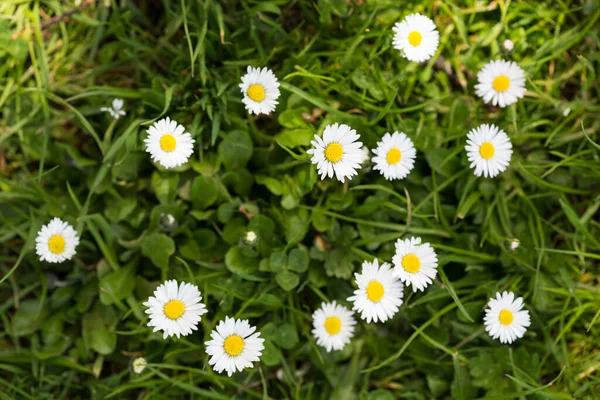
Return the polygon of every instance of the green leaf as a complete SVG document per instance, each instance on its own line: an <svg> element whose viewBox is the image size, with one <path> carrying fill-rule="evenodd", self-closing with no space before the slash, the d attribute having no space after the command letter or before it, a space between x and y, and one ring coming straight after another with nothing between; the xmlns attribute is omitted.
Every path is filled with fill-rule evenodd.
<svg viewBox="0 0 600 400"><path fill-rule="evenodd" d="M287 147L294 148L302 146L309 146L314 138L314 131L308 127L304 129L289 129L285 130L281 133L275 136L275 138L279 144Z"/></svg>
<svg viewBox="0 0 600 400"><path fill-rule="evenodd" d="M386 390L382 389L379 389L368 393L367 400L393 400L395 399L394 395L390 392Z"/></svg>
<svg viewBox="0 0 600 400"><path fill-rule="evenodd" d="M284 184L278 179L263 175L256 175L256 181L258 184L266 186L268 190L272 193L276 195L282 195L284 190Z"/></svg>
<svg viewBox="0 0 600 400"><path fill-rule="evenodd" d="M274 336L274 340L279 347L289 350L293 348L297 345L299 341L295 326L288 323L284 323L286 324L281 325Z"/></svg>
<svg viewBox="0 0 600 400"><path fill-rule="evenodd" d="M276 274L276 280L280 287L286 291L289 291L295 288L299 283L300 279L297 274L289 271L284 270Z"/></svg>
<svg viewBox="0 0 600 400"><path fill-rule="evenodd" d="M25 300L20 303L19 307L15 312L12 318L12 330L14 335L18 337L29 335L41 328L49 314L49 312L45 306L40 309L40 304L38 300Z"/></svg>
<svg viewBox="0 0 600 400"><path fill-rule="evenodd" d="M118 222L128 217L135 209L137 205L137 198L129 197L127 198L119 199L118 201L109 203L109 205L105 212L106 217L112 222Z"/></svg>
<svg viewBox="0 0 600 400"><path fill-rule="evenodd" d="M287 256L284 252L281 251L277 252L273 252L270 257L270 268L272 272L280 272L284 270L287 260Z"/></svg>
<svg viewBox="0 0 600 400"><path fill-rule="evenodd" d="M116 347L117 337L116 333L110 331L105 327L101 327L90 332L91 345L92 349L100 354L104 355L108 355L112 353Z"/></svg>
<svg viewBox="0 0 600 400"><path fill-rule="evenodd" d="M240 169L245 167L253 152L253 143L248 133L241 131L233 131L223 136L223 140L218 144L218 155L220 162L222 162L226 170L233 170Z"/></svg>
<svg viewBox="0 0 600 400"><path fill-rule="evenodd" d="M174 201L177 195L177 187L179 180L179 174L173 173L163 173L156 171L152 174L152 187L154 192L161 204L168 204Z"/></svg>
<svg viewBox="0 0 600 400"><path fill-rule="evenodd" d="M225 263L228 269L235 274L243 276L250 274L254 272L258 269L258 261L256 258L248 257L242 253L242 249L236 246L229 249L225 256Z"/></svg>
<svg viewBox="0 0 600 400"><path fill-rule="evenodd" d="M309 259L308 252L305 247L299 247L290 251L287 264L289 269L293 271L301 273L306 271L308 269Z"/></svg>
<svg viewBox="0 0 600 400"><path fill-rule="evenodd" d="M112 272L102 277L99 283L100 300L103 304L108 305L112 304L125 298L132 293L135 283L135 269L134 265L128 266Z"/></svg>
<svg viewBox="0 0 600 400"><path fill-rule="evenodd" d="M154 265L160 268L168 268L169 264L169 257L175 253L175 242L168 235L161 233L154 233L144 237L142 241L142 254L150 259Z"/></svg>
<svg viewBox="0 0 600 400"><path fill-rule="evenodd" d="M219 194L219 186L214 177L199 176L194 179L191 189L191 196L193 205L195 209L203 210L214 204L218 200Z"/></svg>
<svg viewBox="0 0 600 400"><path fill-rule="evenodd" d="M274 366L279 364L282 357L281 351L275 346L271 340L267 339L264 342L264 349L261 358L261 362L268 366Z"/></svg>

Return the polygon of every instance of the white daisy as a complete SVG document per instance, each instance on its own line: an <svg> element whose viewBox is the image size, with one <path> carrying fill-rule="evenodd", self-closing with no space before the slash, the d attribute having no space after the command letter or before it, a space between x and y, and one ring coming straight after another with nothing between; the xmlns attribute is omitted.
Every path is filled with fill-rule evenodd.
<svg viewBox="0 0 600 400"><path fill-rule="evenodd" d="M147 130L148 136L144 141L146 145L146 151L150 153L152 160L157 162L166 168L170 168L177 167L187 162L193 151L194 140L189 133L185 132L185 128L181 125L167 117L156 122Z"/></svg>
<svg viewBox="0 0 600 400"><path fill-rule="evenodd" d="M79 242L79 238L72 226L58 218L53 218L48 225L43 225L38 234L36 240L36 252L41 261L46 261L52 263L60 263L66 260L70 260L76 253L75 249Z"/></svg>
<svg viewBox="0 0 600 400"><path fill-rule="evenodd" d="M404 240L398 239L395 245L396 252L393 258L394 269L392 271L394 275L404 282L406 286L412 285L414 292L421 291L430 284L437 274L437 268L438 262L436 254L428 242L421 244L421 238L410 237L412 238Z"/></svg>
<svg viewBox="0 0 600 400"><path fill-rule="evenodd" d="M485 103L491 103L495 106L505 107L517 102L518 98L523 98L526 90L525 85L525 72L514 62L510 62L503 60L495 60L486 64L478 74L478 84L475 86L477 95L483 99Z"/></svg>
<svg viewBox="0 0 600 400"><path fill-rule="evenodd" d="M206 353L211 356L209 363L218 374L225 370L230 377L234 372L253 367L253 362L258 362L264 348L264 339L260 338L260 332L255 333L256 327L250 326L248 320L243 320L226 317L224 321L220 321L219 325L211 333L212 340L205 342L206 347Z"/></svg>
<svg viewBox="0 0 600 400"><path fill-rule="evenodd" d="M313 328L312 332L316 340L317 344L325 348L329 352L332 350L342 350L347 343L349 343L354 333L354 326L356 322L353 317L353 313L345 307L337 304L334 300L332 303L322 303L321 308L316 310L313 314Z"/></svg>
<svg viewBox="0 0 600 400"><path fill-rule="evenodd" d="M406 17L402 22L396 23L393 29L395 33L393 40L393 46L400 51L404 57L411 61L421 62L430 59L435 53L439 44L439 34L433 21L425 16L418 14L413 14Z"/></svg>
<svg viewBox="0 0 600 400"><path fill-rule="evenodd" d="M522 310L523 306L523 299L520 297L515 300L514 293L505 291L501 294L497 293L495 299L491 298L485 311L485 315L484 319L485 329L493 339L500 338L501 343L511 343L524 335L528 326L530 326L530 318L528 310Z"/></svg>
<svg viewBox="0 0 600 400"><path fill-rule="evenodd" d="M261 69L248 66L246 75L241 78L242 82L239 86L244 97L242 100L245 105L248 112L256 114L268 114L273 111L278 103L277 99L280 95L278 80L274 73L269 69L265 67Z"/></svg>
<svg viewBox="0 0 600 400"><path fill-rule="evenodd" d="M377 258L371 263L364 261L362 265L362 270L361 274L355 273L356 282L359 289L354 291L354 295L346 299L354 304L352 309L361 313L361 318L370 323L372 319L375 323L379 321L384 322L394 316L403 302L403 284L393 275L389 264L383 263L380 268Z"/></svg>
<svg viewBox="0 0 600 400"><path fill-rule="evenodd" d="M355 141L361 137L348 125L336 123L325 127L322 138L315 134L315 141L311 142L314 147L306 152L313 155L311 159L312 163L317 165L318 172L323 180L327 176L331 179L335 173L336 177L339 181L343 182L346 177L350 178L357 174L356 170L361 168L361 164L364 160L364 154L361 148L363 143Z"/></svg>
<svg viewBox="0 0 600 400"><path fill-rule="evenodd" d="M179 338L181 336L186 336L196 330L202 315L207 312L205 305L201 303L202 297L197 287L193 284L182 282L178 285L177 280L167 280L154 291L154 297L149 297L148 301L143 303L147 308L146 313L150 315L150 321L147 326L154 326L154 332L161 330L163 331L163 339L175 335Z"/></svg>
<svg viewBox="0 0 600 400"><path fill-rule="evenodd" d="M479 177L483 174L486 177L494 177L507 169L512 155L512 145L507 134L494 125L483 124L469 132L467 136L467 144L465 148L470 162L470 168L475 167L474 174Z"/></svg>
<svg viewBox="0 0 600 400"><path fill-rule="evenodd" d="M123 106L124 102L122 99L114 99L112 103L111 107L102 107L100 111L107 112L115 119L118 120L121 116L125 116L127 113L123 110Z"/></svg>
<svg viewBox="0 0 600 400"><path fill-rule="evenodd" d="M416 156L416 152L413 143L407 135L403 133L394 132L392 135L386 133L373 151L376 156L371 159L375 165L374 169L379 171L387 180L402 179L406 177L414 167L414 161Z"/></svg>

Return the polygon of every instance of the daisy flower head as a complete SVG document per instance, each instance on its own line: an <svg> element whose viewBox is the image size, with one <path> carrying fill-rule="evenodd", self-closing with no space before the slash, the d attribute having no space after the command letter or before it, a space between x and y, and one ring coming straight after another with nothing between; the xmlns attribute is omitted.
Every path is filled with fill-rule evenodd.
<svg viewBox="0 0 600 400"><path fill-rule="evenodd" d="M76 253L75 249L79 242L79 238L72 226L58 218L53 218L50 223L41 227L36 239L36 254L40 257L40 261L46 261L52 263L61 263L66 260L70 260Z"/></svg>
<svg viewBox="0 0 600 400"><path fill-rule="evenodd" d="M405 18L402 22L396 23L393 29L395 33L393 40L393 45L396 49L400 50L402 55L410 61L421 62L428 60L435 54L439 44L439 34L434 23L431 19L419 14L411 14Z"/></svg>
<svg viewBox="0 0 600 400"><path fill-rule="evenodd" d="M353 336L356 322L353 317L353 313L345 307L338 304L334 301L330 303L322 303L321 308L316 310L313 314L313 328L312 332L317 344L325 348L329 353L332 350L342 350Z"/></svg>
<svg viewBox="0 0 600 400"><path fill-rule="evenodd" d="M348 125L336 123L325 127L322 138L317 135L314 136L315 140L310 143L315 147L307 151L308 154L312 154L311 162L317 165L318 172L323 180L327 176L331 179L334 174L339 181L344 182L345 177L350 178L358 173L356 170L361 168L361 164L364 160L364 153L362 149L363 143L356 141L361 137Z"/></svg>
<svg viewBox="0 0 600 400"><path fill-rule="evenodd" d="M416 155L416 151L412 141L408 137L405 133L394 132L392 135L386 133L373 151L376 156L371 159L375 165L374 169L379 170L384 177L388 180L403 179L410 173L414 166L414 162Z"/></svg>
<svg viewBox="0 0 600 400"><path fill-rule="evenodd" d="M474 174L479 177L483 174L486 177L492 178L507 169L512 155L512 145L507 134L502 130L492 124L483 124L469 132L467 136L467 144L465 148L467 152L468 159L471 163L470 168L475 168Z"/></svg>
<svg viewBox="0 0 600 400"><path fill-rule="evenodd" d="M424 291L425 287L431 284L437 273L438 260L435 252L429 243L425 243L421 244L421 238L412 237L404 240L398 239L395 245L396 252L392 260L394 265L393 274L408 286L412 284L413 292Z"/></svg>
<svg viewBox="0 0 600 400"><path fill-rule="evenodd" d="M113 119L118 120L121 116L125 116L126 112L123 110L123 106L124 102L122 99L114 99L112 102L111 107L102 107L100 111L107 112L111 115Z"/></svg>
<svg viewBox="0 0 600 400"><path fill-rule="evenodd" d="M496 298L491 298L485 311L485 315L484 319L485 329L493 339L500 339L500 343L511 343L525 334L526 328L530 326L530 316L528 310L523 310L523 299L520 297L515 300L515 293L505 291L501 294L496 292Z"/></svg>
<svg viewBox="0 0 600 400"><path fill-rule="evenodd" d="M156 122L147 130L148 136L144 141L146 147L146 151L151 154L152 160L159 163L165 168L170 168L177 167L187 162L189 158L193 153L194 140L189 133L185 132L185 128L181 125L167 117Z"/></svg>
<svg viewBox="0 0 600 400"><path fill-rule="evenodd" d="M393 317L403 302L403 284L393 275L389 264L383 263L380 267L377 259L372 263L364 261L362 265L362 270L360 274L355 273L355 278L359 289L354 291L354 296L349 297L347 300L354 303L353 310L361 313L361 318L367 321L367 323L380 321L383 322Z"/></svg>
<svg viewBox="0 0 600 400"><path fill-rule="evenodd" d="M181 336L187 336L197 329L198 322L201 320L201 316L207 312L205 305L201 303L202 297L200 292L195 285L188 283L182 282L178 285L177 280L167 280L154 291L154 296L149 297L148 301L143 303L147 308L146 313L150 315L150 321L147 325L153 327L155 332L163 330L163 339L175 335L179 338Z"/></svg>
<svg viewBox="0 0 600 400"><path fill-rule="evenodd" d="M516 63L503 60L489 61L478 74L478 83L475 87L477 95L487 103L491 102L494 106L498 105L503 108L517 102L518 98L523 98L526 90L525 85L525 72Z"/></svg>
<svg viewBox="0 0 600 400"><path fill-rule="evenodd" d="M241 371L245 368L252 368L254 362L258 362L264 348L264 339L259 337L260 333L256 332L256 327L251 326L247 320L237 319L226 317L224 321L220 321L215 330L211 331L211 336L212 340L205 342L206 347L206 353L211 356L209 363L216 372L220 373L225 370L230 377L235 371Z"/></svg>
<svg viewBox="0 0 600 400"><path fill-rule="evenodd" d="M277 99L280 95L279 87L280 85L273 71L267 68L255 68L248 66L246 75L241 78L242 82L239 86L244 97L242 100L245 105L248 112L256 114L268 114L273 111L278 103Z"/></svg>

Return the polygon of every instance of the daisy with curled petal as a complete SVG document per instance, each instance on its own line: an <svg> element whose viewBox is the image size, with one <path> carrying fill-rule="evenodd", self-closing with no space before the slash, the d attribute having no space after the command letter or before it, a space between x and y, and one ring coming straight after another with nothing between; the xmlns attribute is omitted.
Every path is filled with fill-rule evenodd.
<svg viewBox="0 0 600 400"><path fill-rule="evenodd" d="M41 261L46 261L52 263L61 263L66 260L70 260L76 253L75 249L79 242L79 238L72 226L58 218L53 218L49 224L43 226L38 233L36 240L36 252Z"/></svg>
<svg viewBox="0 0 600 400"><path fill-rule="evenodd" d="M516 63L503 60L495 60L486 64L478 74L478 84L475 86L477 95L484 100L485 103L491 103L495 106L505 107L517 102L519 98L523 98L526 91L525 84L525 72Z"/></svg>
<svg viewBox="0 0 600 400"><path fill-rule="evenodd" d="M374 169L379 170L384 177L388 180L403 179L410 173L414 166L414 162L416 155L416 151L412 141L408 137L405 133L394 132L392 135L386 133L373 151L376 155L372 160L375 165Z"/></svg>
<svg viewBox="0 0 600 400"><path fill-rule="evenodd" d="M383 263L380 268L377 258L371 263L364 261L362 265L362 270L360 274L355 273L355 278L359 289L354 291L354 296L349 297L347 300L354 303L353 310L361 313L361 318L367 321L367 323L380 321L383 322L393 317L403 302L403 284L393 275L389 264Z"/></svg>
<svg viewBox="0 0 600 400"><path fill-rule="evenodd" d="M331 179L334 174L339 181L344 182L345 177L350 178L357 174L356 170L361 168L361 164L364 160L364 153L361 148L363 144L357 141L360 137L349 125L334 123L336 124L326 126L322 138L317 135L314 136L315 140L311 142L314 148L307 151L308 154L312 154L311 162L317 165L318 172L323 180L327 176Z"/></svg>
<svg viewBox="0 0 600 400"><path fill-rule="evenodd" d="M247 320L243 320L226 317L224 321L220 321L219 325L212 331L211 336L212 340L205 342L206 347L206 353L211 356L209 363L216 372L220 373L225 370L230 377L235 371L241 371L245 368L253 368L253 362L258 362L264 348L264 339L260 338L260 332L255 333L256 327L251 326Z"/></svg>
<svg viewBox="0 0 600 400"><path fill-rule="evenodd" d="M126 112L123 110L123 106L124 102L122 99L114 99L111 107L103 107L102 106L101 111L107 112L114 118L112 119L118 120L121 116L125 116Z"/></svg>
<svg viewBox="0 0 600 400"><path fill-rule="evenodd" d="M413 14L408 16L401 23L396 23L393 29L395 33L393 40L393 45L396 49L400 50L402 55L410 61L422 62L431 58L435 53L439 44L439 34L433 21L425 16L418 14Z"/></svg>
<svg viewBox="0 0 600 400"><path fill-rule="evenodd" d="M349 343L354 333L354 327L356 323L353 317L353 313L345 307L338 304L334 301L330 303L322 303L321 308L316 310L313 314L313 328L312 332L318 345L324 347L329 352L332 350L342 350L347 343Z"/></svg>
<svg viewBox="0 0 600 400"><path fill-rule="evenodd" d="M479 177L483 174L486 177L494 177L508 168L512 154L512 145L508 136L505 132L494 125L483 124L469 132L467 136L467 144L465 148L467 152L468 159L471 163L470 168L475 167L474 174Z"/></svg>
<svg viewBox="0 0 600 400"><path fill-rule="evenodd" d="M148 308L145 312L150 315L150 320L148 326L154 327L154 332L163 330L163 339L175 335L179 338L181 336L186 336L192 333L197 327L202 315L207 312L205 305L201 303L202 297L197 287L193 284L182 282L178 285L177 280L167 280L154 291L154 296L149 297L148 301L142 303Z"/></svg>
<svg viewBox="0 0 600 400"><path fill-rule="evenodd" d="M148 136L144 141L146 147L146 151L151 154L152 160L160 164L167 169L179 166L187 162L189 158L193 153L194 140L189 133L185 132L185 128L181 125L167 117L156 122L147 130Z"/></svg>
<svg viewBox="0 0 600 400"><path fill-rule="evenodd" d="M485 311L485 315L484 319L485 329L493 339L500 339L501 343L510 343L523 336L530 325L530 316L528 310L523 310L523 299L520 297L515 300L515 295L511 292L504 291L502 294L496 292L496 298L491 298Z"/></svg>
<svg viewBox="0 0 600 400"><path fill-rule="evenodd" d="M273 71L265 67L261 69L247 66L247 74L242 77L242 82L239 86L244 97L242 100L245 105L248 112L256 114L268 114L273 111L278 103L277 99L280 95L278 80Z"/></svg>
<svg viewBox="0 0 600 400"><path fill-rule="evenodd" d="M398 239L395 245L396 251L392 261L394 265L393 274L405 283L406 286L412 285L413 291L422 291L430 284L437 274L437 267L438 263L437 256L430 244L426 243L421 244L421 238L412 237L404 240Z"/></svg>

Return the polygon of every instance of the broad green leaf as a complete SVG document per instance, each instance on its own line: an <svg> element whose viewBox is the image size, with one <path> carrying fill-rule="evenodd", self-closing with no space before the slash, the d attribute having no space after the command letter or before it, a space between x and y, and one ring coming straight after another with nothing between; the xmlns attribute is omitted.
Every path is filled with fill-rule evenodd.
<svg viewBox="0 0 600 400"><path fill-rule="evenodd" d="M142 241L142 254L150 259L154 265L160 268L168 268L169 264L169 257L175 253L175 242L168 235L161 233L154 233L144 237Z"/></svg>

